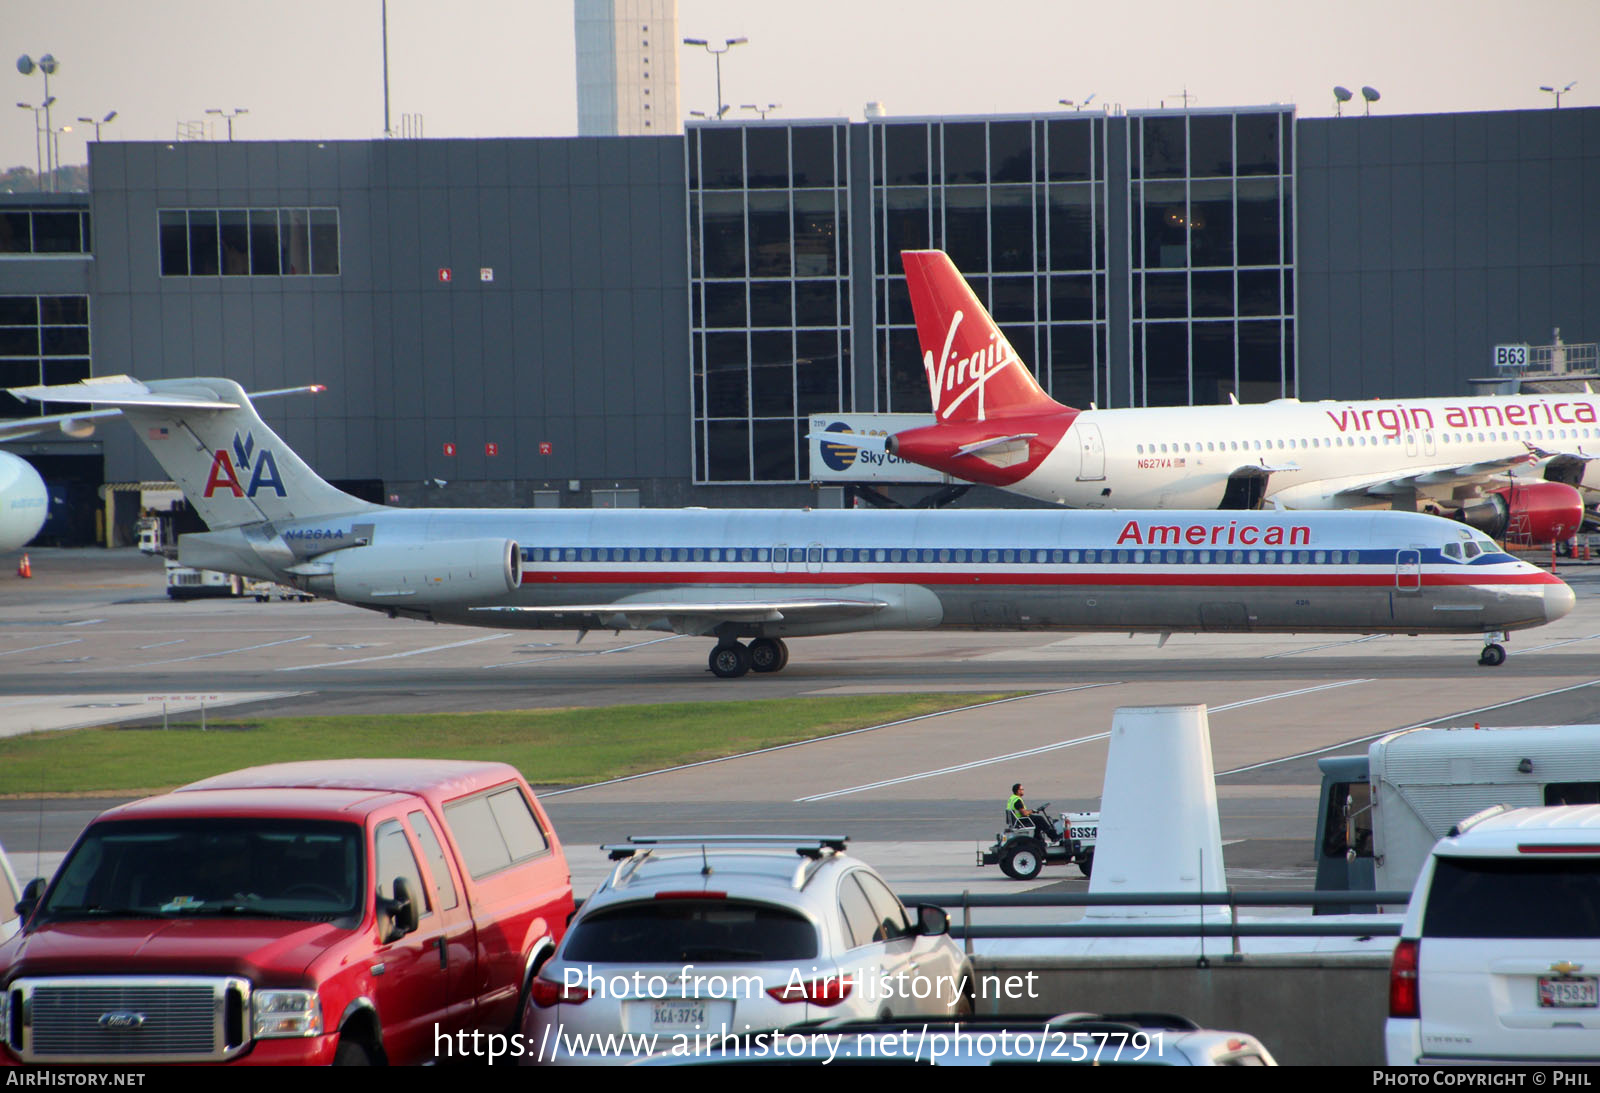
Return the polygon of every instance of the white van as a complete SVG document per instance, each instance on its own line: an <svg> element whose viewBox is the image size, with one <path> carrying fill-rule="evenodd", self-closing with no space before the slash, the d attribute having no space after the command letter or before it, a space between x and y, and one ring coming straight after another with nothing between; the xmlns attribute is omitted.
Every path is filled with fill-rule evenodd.
<svg viewBox="0 0 1600 1093"><path fill-rule="evenodd" d="M1450 1064L1600 1063L1600 805L1485 810L1461 823L1434 847L1417 880L1390 969L1390 1013L1385 1030L1387 1065Z"/></svg>

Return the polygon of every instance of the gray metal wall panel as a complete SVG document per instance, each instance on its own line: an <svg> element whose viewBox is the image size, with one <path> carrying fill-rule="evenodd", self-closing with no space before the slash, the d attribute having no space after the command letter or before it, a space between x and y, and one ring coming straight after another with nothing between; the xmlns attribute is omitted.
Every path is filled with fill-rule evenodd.
<svg viewBox="0 0 1600 1093"><path fill-rule="evenodd" d="M613 142L601 139L579 138L566 142L568 146L568 183L575 191L584 192L611 180L601 170L599 158L600 147Z"/></svg>
<svg viewBox="0 0 1600 1093"><path fill-rule="evenodd" d="M436 452L442 440L429 435L429 421L421 417L408 415L395 419L394 439L393 478L403 480L417 480L431 477L429 467L429 453ZM444 470L441 459L440 471Z"/></svg>
<svg viewBox="0 0 1600 1093"><path fill-rule="evenodd" d="M1433 381L1450 378L1429 375L1425 355L1427 340L1424 330L1424 277L1421 271L1414 269L1396 270L1390 279L1388 300L1386 306L1391 326L1389 353L1393 362L1393 381L1389 390L1396 397L1413 397L1429 394Z"/></svg>
<svg viewBox="0 0 1600 1093"><path fill-rule="evenodd" d="M316 358L316 318L313 300L309 292L290 289L283 292L283 349L281 364L275 366L278 370L272 381L276 385L319 382L311 377L310 364Z"/></svg>
<svg viewBox="0 0 1600 1093"><path fill-rule="evenodd" d="M516 254L511 245L511 223L513 214L510 204L510 191L505 186L498 184L478 191L478 206L476 213L478 232L476 243L477 262L480 268L487 268L492 271L493 281L476 283L480 295L505 294L515 286ZM475 269L473 277L479 276Z"/></svg>
<svg viewBox="0 0 1600 1093"><path fill-rule="evenodd" d="M1454 271L1447 268L1428 268L1422 274L1423 367L1430 383L1427 393L1455 392L1458 370L1462 363L1458 358L1455 338L1458 327L1457 314L1456 281Z"/></svg>
<svg viewBox="0 0 1600 1093"><path fill-rule="evenodd" d="M1398 373L1393 337L1395 316L1393 308L1394 276L1389 270L1358 274L1360 301L1359 357L1364 369L1376 385L1366 394L1387 395L1396 390L1396 385L1402 378Z"/></svg>
<svg viewBox="0 0 1600 1093"><path fill-rule="evenodd" d="M1421 220L1421 244L1424 267L1434 270L1451 270L1456 264L1456 249L1458 225L1456 184L1458 172L1452 165L1431 163L1423 166L1420 184L1422 195ZM1429 132L1441 127L1429 127Z"/></svg>
<svg viewBox="0 0 1600 1093"><path fill-rule="evenodd" d="M541 370L542 403L539 412L551 421L561 420L574 404L575 393L576 345L572 319L573 297L570 293L546 290L538 294L538 313L540 317L540 332L537 344L544 353Z"/></svg>
<svg viewBox="0 0 1600 1093"><path fill-rule="evenodd" d="M594 284L581 280L574 282L585 287L605 288L631 285L635 276L633 234L630 195L630 187L622 185L603 185L596 190L598 203L595 207L595 237L587 242L589 249L598 251ZM578 235L574 243L582 249L585 241Z"/></svg>
<svg viewBox="0 0 1600 1093"><path fill-rule="evenodd" d="M572 197L569 245L567 256L568 275L566 284L575 290L600 290L609 283L606 278L610 268L603 263L606 256L602 252L602 225L607 218L602 216L598 187L583 188L574 186Z"/></svg>
<svg viewBox="0 0 1600 1093"><path fill-rule="evenodd" d="M451 184L451 162L454 148L462 142L456 141L421 141L416 143L416 185L426 188L448 189Z"/></svg>
<svg viewBox="0 0 1600 1093"><path fill-rule="evenodd" d="M630 185L617 195L626 211L623 221L628 225L622 258L630 286L643 282L649 283L659 276L661 271L681 265L684 252L682 248L673 251L669 260L662 242L664 225L658 210L660 202L660 187Z"/></svg>
<svg viewBox="0 0 1600 1093"><path fill-rule="evenodd" d="M398 358L401 344L398 316L405 310L403 301L397 301L396 293L373 293L370 300L371 333L368 354L353 358L352 366L361 368L372 391L372 413L380 420L391 420L406 409L417 405L412 392L416 389L402 390L398 381L400 370ZM416 362L412 359L412 372L416 371Z"/></svg>
<svg viewBox="0 0 1600 1093"><path fill-rule="evenodd" d="M1549 160L1518 163L1514 195L1508 195L1507 204L1514 204L1517 212L1518 248L1515 259L1520 265L1549 265L1553 259L1551 194L1553 166Z"/></svg>
<svg viewBox="0 0 1600 1093"><path fill-rule="evenodd" d="M606 369L604 332L608 321L605 310L605 294L598 290L579 288L570 294L570 309L564 314L571 327L570 373L573 387L565 400L553 403L552 411L558 412L556 407L568 407L571 413L592 415L605 413L609 394L605 381Z"/></svg>
<svg viewBox="0 0 1600 1093"><path fill-rule="evenodd" d="M258 343L254 333L259 323L257 301L249 296L237 293L225 293L220 299L220 351L214 359L203 362L202 373L209 376L223 376L237 379L248 387L258 383L256 352Z"/></svg>
<svg viewBox="0 0 1600 1093"><path fill-rule="evenodd" d="M634 351L633 327L636 322L633 294L626 289L610 289L600 294L601 321L598 331L600 346L594 368L590 369L591 382L598 385L601 407L608 416L632 415L640 409L650 408L650 404L638 400L633 379L640 365ZM630 473L621 469L629 464L613 464L608 473Z"/></svg>
<svg viewBox="0 0 1600 1093"><path fill-rule="evenodd" d="M1329 309L1327 320L1327 351L1329 361L1338 362L1334 376L1336 397L1353 398L1375 396L1373 377L1378 373L1375 365L1364 356L1362 343L1361 280L1355 272L1336 272L1328 275L1329 298L1338 301L1340 305Z"/></svg>
<svg viewBox="0 0 1600 1093"><path fill-rule="evenodd" d="M336 158L338 186L343 191L366 189L372 185L375 144L361 141L343 141L332 145Z"/></svg>
<svg viewBox="0 0 1600 1093"><path fill-rule="evenodd" d="M536 166L535 173L537 184L543 187L566 189L572 185L571 168L571 149L576 142L566 140L536 141Z"/></svg>
<svg viewBox="0 0 1600 1093"><path fill-rule="evenodd" d="M1521 330L1520 272L1514 266L1490 266L1486 271L1484 306L1487 332L1498 342L1516 342L1522 340Z"/></svg>
<svg viewBox="0 0 1600 1093"><path fill-rule="evenodd" d="M1490 201L1489 164L1477 162L1465 163L1458 169L1455 188L1455 213L1457 229L1455 252L1457 268L1484 268L1490 264L1490 253L1488 221L1494 213Z"/></svg>
<svg viewBox="0 0 1600 1093"><path fill-rule="evenodd" d="M1347 374L1360 371L1360 362L1346 358L1335 361L1330 348L1329 310L1325 308L1301 307L1297 329L1299 360L1300 398L1308 400L1331 397L1334 392L1345 388ZM1300 292L1303 300L1322 300L1328 297L1329 274L1313 273L1300 276Z"/></svg>
<svg viewBox="0 0 1600 1093"><path fill-rule="evenodd" d="M1428 264L1423 242L1423 211L1428 203L1422 185L1422 167L1414 164L1401 164L1394 167L1390 173L1390 189L1389 193L1391 233L1390 248L1392 260L1397 267L1414 269Z"/></svg>
<svg viewBox="0 0 1600 1093"><path fill-rule="evenodd" d="M1484 222L1485 260L1491 268L1516 262L1520 254L1521 231L1520 222L1524 214L1515 198L1518 175L1518 165L1513 161L1492 160L1486 165L1487 207Z"/></svg>
<svg viewBox="0 0 1600 1093"><path fill-rule="evenodd" d="M530 291L541 287L543 258L540 234L541 205L539 199L542 189L529 185L516 185L506 190L508 206L508 228L505 243L509 253L514 256L514 280L508 281L508 286L517 291Z"/></svg>
<svg viewBox="0 0 1600 1093"><path fill-rule="evenodd" d="M225 191L245 191L249 189L251 182L248 147L248 143L223 143L215 146L216 187Z"/></svg>
<svg viewBox="0 0 1600 1093"><path fill-rule="evenodd" d="M307 187L312 200L319 203L340 193L340 159L337 142L317 142L307 145Z"/></svg>
<svg viewBox="0 0 1600 1093"><path fill-rule="evenodd" d="M254 378L260 389L272 389L289 385L284 378L287 372L285 340L285 312L282 292L262 292L253 299L246 332L251 341L250 356L254 373ZM342 373L328 372L330 379L320 380L334 386L344 386ZM232 376L232 372L224 372L220 375Z"/></svg>
<svg viewBox="0 0 1600 1093"><path fill-rule="evenodd" d="M1391 210L1393 178L1392 169L1387 166L1363 167L1359 172L1356 192L1359 203L1359 232L1354 244L1358 249L1355 259L1357 268L1370 269L1384 269L1395 265L1400 253L1392 248L1395 229Z"/></svg>
<svg viewBox="0 0 1600 1093"><path fill-rule="evenodd" d="M456 413L454 398L452 309L448 294L450 286L441 286L443 293L420 293L420 336L419 347L422 366L422 379L419 394L430 417L454 419Z"/></svg>
<svg viewBox="0 0 1600 1093"><path fill-rule="evenodd" d="M572 206L575 196L570 190L541 187L538 192L539 208L538 236L539 274L538 287L549 291L559 291L575 283L571 276L570 255L573 248L572 221Z"/></svg>
<svg viewBox="0 0 1600 1093"><path fill-rule="evenodd" d="M280 142L278 146L277 185L279 203L292 204L305 200L310 188L310 146L303 142Z"/></svg>
<svg viewBox="0 0 1600 1093"><path fill-rule="evenodd" d="M382 478L383 474L377 458L376 422L370 417L357 415L331 424L342 430L347 459L341 477L372 478Z"/></svg>
<svg viewBox="0 0 1600 1093"><path fill-rule="evenodd" d="M397 187L388 191L387 230L388 247L387 264L374 272L393 291L415 291L431 289L436 283L436 268L424 261L421 243L423 209L421 191L411 187Z"/></svg>
<svg viewBox="0 0 1600 1093"><path fill-rule="evenodd" d="M1455 314L1450 332L1451 344L1457 349L1458 369L1470 376L1484 373L1481 347L1492 345L1495 340L1491 332L1488 308L1489 272L1486 268L1453 270ZM1458 379L1457 385L1438 394L1456 393L1461 390Z"/></svg>
<svg viewBox="0 0 1600 1093"><path fill-rule="evenodd" d="M576 450L574 464L574 476L583 479L607 476L606 447L610 439L607 434L607 419L602 416L585 416L574 417Z"/></svg>
<svg viewBox="0 0 1600 1093"><path fill-rule="evenodd" d="M329 374L342 374L346 367L344 348L347 328L344 313L344 295L333 291L323 290L311 293L313 353L303 360L286 361L286 376L289 385L303 385L325 382L322 377ZM316 400L314 404L319 412L324 412L334 404L331 400Z"/></svg>
<svg viewBox="0 0 1600 1093"><path fill-rule="evenodd" d="M542 419L547 412L544 384L549 364L550 354L542 310L542 293L522 290L511 294L511 341L515 349L510 365L512 370L512 382L506 394L513 412L521 420Z"/></svg>
<svg viewBox="0 0 1600 1093"><path fill-rule="evenodd" d="M469 290L450 294L452 340L448 348L448 366L452 381L452 395L455 412L459 418L481 417L495 402L485 398L483 312L480 293L476 291L479 284L475 279L465 285Z"/></svg>
<svg viewBox="0 0 1600 1093"><path fill-rule="evenodd" d="M338 210L340 243L340 269L338 287L341 292L359 292L371 290L373 284L373 263L375 259L375 237L385 233L375 233L371 205L365 192L357 190L346 193L343 199L333 203Z"/></svg>
<svg viewBox="0 0 1600 1093"><path fill-rule="evenodd" d="M482 188L503 187L510 184L508 142L501 140L481 140L473 142L473 149L476 159L477 185Z"/></svg>
<svg viewBox="0 0 1600 1093"><path fill-rule="evenodd" d="M1586 259L1583 241L1585 220L1600 226L1600 209L1585 208L1583 194L1585 175L1585 161L1566 163L1552 174L1550 189L1549 227L1550 233L1550 261L1559 264L1580 264ZM1588 166L1600 171L1600 155L1587 160Z"/></svg>

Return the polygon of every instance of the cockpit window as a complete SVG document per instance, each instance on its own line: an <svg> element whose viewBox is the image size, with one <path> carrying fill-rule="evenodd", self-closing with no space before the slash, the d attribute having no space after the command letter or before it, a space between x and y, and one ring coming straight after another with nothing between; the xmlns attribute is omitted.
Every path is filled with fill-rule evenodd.
<svg viewBox="0 0 1600 1093"><path fill-rule="evenodd" d="M1443 553L1448 557L1458 561L1462 561L1462 549L1460 544L1454 543L1449 543L1443 549Z"/></svg>
<svg viewBox="0 0 1600 1093"><path fill-rule="evenodd" d="M1482 548L1476 541L1470 541L1464 544L1465 559L1470 560L1483 552Z"/></svg>

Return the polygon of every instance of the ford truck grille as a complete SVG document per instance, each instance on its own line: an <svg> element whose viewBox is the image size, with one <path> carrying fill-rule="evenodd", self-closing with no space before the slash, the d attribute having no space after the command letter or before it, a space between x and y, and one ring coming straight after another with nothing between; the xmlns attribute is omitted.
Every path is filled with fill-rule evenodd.
<svg viewBox="0 0 1600 1093"><path fill-rule="evenodd" d="M238 1054L245 1046L250 985L242 979L206 977L65 977L15 980L10 987L14 1009L20 1001L21 1021L13 1020L11 1047L24 1062L221 1061ZM21 1043L14 1041L20 1029Z"/></svg>

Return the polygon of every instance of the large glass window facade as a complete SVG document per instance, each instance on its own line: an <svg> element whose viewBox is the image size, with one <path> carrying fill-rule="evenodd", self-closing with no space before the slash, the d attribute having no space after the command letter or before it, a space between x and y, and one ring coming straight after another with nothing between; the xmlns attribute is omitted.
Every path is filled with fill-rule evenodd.
<svg viewBox="0 0 1600 1093"><path fill-rule="evenodd" d="M1106 118L1086 117L890 122L870 124L875 308L876 390L856 406L886 412L929 413L929 395L900 255L904 249L945 249L1048 392L1064 403L1080 406L1103 399L1107 347Z"/></svg>
<svg viewBox="0 0 1600 1093"><path fill-rule="evenodd" d="M74 209L9 209L0 213L0 255L42 255L65 254L79 255L92 253L89 211Z"/></svg>
<svg viewBox="0 0 1600 1093"><path fill-rule="evenodd" d="M32 417L44 413L68 413L79 407L53 403L42 409L40 403L24 403L5 392L4 388L75 383L91 376L89 316L89 297L78 295L60 296L0 295L0 418Z"/></svg>
<svg viewBox="0 0 1600 1093"><path fill-rule="evenodd" d="M162 276L210 277L215 276L334 276L340 273L340 242L338 209L329 208L165 209L159 211L159 245Z"/></svg>
<svg viewBox="0 0 1600 1093"><path fill-rule="evenodd" d="M689 127L685 138L689 187L690 284L695 482L798 482L806 478L805 434L810 413L846 410L851 404L847 126L842 123L715 125Z"/></svg>
<svg viewBox="0 0 1600 1093"><path fill-rule="evenodd" d="M1129 177L1132 344L1135 403L1142 405L1223 404L1232 394L1243 402L1257 402L1295 394L1293 251L1293 111L1276 108L1209 113L1193 111L1132 114L1127 121Z"/></svg>

